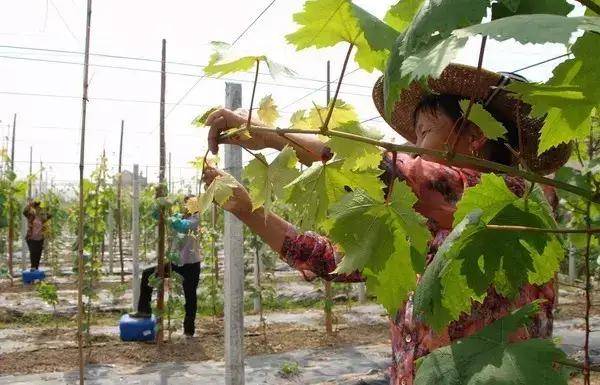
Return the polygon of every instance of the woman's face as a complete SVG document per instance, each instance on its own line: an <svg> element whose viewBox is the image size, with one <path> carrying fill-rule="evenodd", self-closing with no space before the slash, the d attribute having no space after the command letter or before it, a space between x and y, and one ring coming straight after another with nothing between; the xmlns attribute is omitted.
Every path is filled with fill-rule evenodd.
<svg viewBox="0 0 600 385"><path fill-rule="evenodd" d="M446 151L448 146L452 144L459 127L460 121L456 123L457 127L455 129L455 121L442 110L436 110L426 109L418 112L415 123L417 140L416 145L423 148L442 151ZM471 133L479 130L474 130L475 126L468 120L456 144L455 149L456 153L471 154L473 148L472 144L475 139Z"/></svg>

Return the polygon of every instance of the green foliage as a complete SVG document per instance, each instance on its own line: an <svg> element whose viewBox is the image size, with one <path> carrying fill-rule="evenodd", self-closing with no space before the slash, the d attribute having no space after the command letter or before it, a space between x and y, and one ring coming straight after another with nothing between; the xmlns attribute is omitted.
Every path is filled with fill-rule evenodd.
<svg viewBox="0 0 600 385"><path fill-rule="evenodd" d="M512 344L509 339L512 333L531 323L531 319L539 309L539 304L533 303L527 305L483 328L480 332L434 351L417 361L415 385L437 384L442 385L508 384L523 385L534 384L567 385L567 372L555 363L559 360L565 360L565 354L549 339L530 339Z"/></svg>
<svg viewBox="0 0 600 385"><path fill-rule="evenodd" d="M201 114L196 117L191 123L193 125L197 127L202 127L206 125L206 121L209 115L215 111L219 110L221 107L219 106L215 106L217 107L212 107L205 111Z"/></svg>
<svg viewBox="0 0 600 385"><path fill-rule="evenodd" d="M209 208L213 201L221 205L225 204L233 194L233 188L237 187L237 182L231 175L217 176L207 188L205 192L200 194L195 200L191 198L188 204L188 210L193 213L197 212L197 213L202 214Z"/></svg>
<svg viewBox="0 0 600 385"><path fill-rule="evenodd" d="M296 167L298 160L294 151L291 147L285 147L269 165L266 159L261 153L256 155L259 159L252 159L244 170L244 176L250 182L249 191L252 202L252 209L255 210L262 206L268 212L274 199L285 199L285 192L284 187L295 179L299 173Z"/></svg>
<svg viewBox="0 0 600 385"><path fill-rule="evenodd" d="M520 287L527 282L543 284L552 278L564 253L562 245L555 236L548 233L501 231L487 228L486 224L503 225L518 225L541 228L553 228L555 224L548 205L538 193L531 194L527 202L508 191L501 177L489 174L476 186L466 190L455 214L455 227L438 250L433 261L426 270L415 293L415 312L422 315L433 328L440 329L451 321L458 319L461 313L470 311L471 300L482 302L488 287L493 284L497 291L503 295L511 298L518 294Z"/></svg>
<svg viewBox="0 0 600 385"><path fill-rule="evenodd" d="M56 285L42 281L37 287L36 290L40 299L49 305L55 308L59 301L57 288Z"/></svg>
<svg viewBox="0 0 600 385"><path fill-rule="evenodd" d="M335 136L329 139L327 143L328 147L335 153L336 157L344 159L343 168L358 171L372 169L376 169L381 162L381 149L377 146L350 139L343 138ZM335 129L339 131L370 138L377 140L381 139L382 135L378 132L362 127L358 121L348 121Z"/></svg>
<svg viewBox="0 0 600 385"><path fill-rule="evenodd" d="M212 42L214 52L210 57L208 65L204 67L204 71L205 75L221 77L228 74L247 71L256 67L257 62L265 62L272 77L281 74L291 76L295 75L294 71L285 66L273 61L264 55L238 56L232 49L231 45L224 42Z"/></svg>
<svg viewBox="0 0 600 385"><path fill-rule="evenodd" d="M280 115L277 109L277 106L274 101L271 95L267 95L261 99L257 113L261 121L265 123L268 127L274 127L275 123Z"/></svg>
<svg viewBox="0 0 600 385"><path fill-rule="evenodd" d="M468 119L477 125L488 139L496 140L505 137L507 131L505 127L498 121L492 117L492 115L479 104L473 103ZM463 100L459 102L462 109L466 114L469 102L468 100Z"/></svg>
<svg viewBox="0 0 600 385"><path fill-rule="evenodd" d="M305 3L303 11L294 15L294 21L301 26L299 30L286 36L287 41L299 50L311 47L321 48L334 46L341 42L353 43L356 47L355 60L360 67L370 72L376 69L382 70L392 45L398 33L395 29L354 4L349 0L310 0Z"/></svg>
<svg viewBox="0 0 600 385"><path fill-rule="evenodd" d="M337 269L339 273L350 273L356 270L364 272L367 277L367 287L387 309L390 314L394 314L398 307L407 297L409 291L414 290L416 283L416 274L423 271L430 233L423 227L424 219L411 208L417 199L406 184L398 182L394 186L391 199L387 202L375 200L363 191L357 190L347 196L337 205L333 207L330 214L332 223L329 232L331 239L341 247L345 254Z"/></svg>
<svg viewBox="0 0 600 385"><path fill-rule="evenodd" d="M544 84L537 84L517 83L511 84L508 88L525 101L533 105L532 115L536 116L545 117L544 126L541 133L539 149L539 154L561 143L568 142L575 139L581 140L588 135L591 122L591 113L593 108L597 106L600 99L600 84L598 80L600 76L600 58L596 51L600 43L600 37L594 33L586 33L572 46L571 50L575 57L560 64L555 68L552 78Z"/></svg>
<svg viewBox="0 0 600 385"><path fill-rule="evenodd" d="M291 189L288 201L293 207L298 216L298 223L304 229L312 229L320 227L327 216L328 209L334 204L339 201L351 190L359 188L365 190L370 196L377 197L382 195L383 182L377 177L381 174L381 170L350 171L343 167L343 161L336 160L325 163L315 163L287 186Z"/></svg>
<svg viewBox="0 0 600 385"><path fill-rule="evenodd" d="M574 6L563 0L505 0L492 3L492 18L495 19L516 15L531 14L552 14L565 16L574 9Z"/></svg>
<svg viewBox="0 0 600 385"><path fill-rule="evenodd" d="M300 370L299 365L297 362L293 361L284 361L281 366L280 370L279 371L280 376L284 378L292 378L297 376L300 374Z"/></svg>

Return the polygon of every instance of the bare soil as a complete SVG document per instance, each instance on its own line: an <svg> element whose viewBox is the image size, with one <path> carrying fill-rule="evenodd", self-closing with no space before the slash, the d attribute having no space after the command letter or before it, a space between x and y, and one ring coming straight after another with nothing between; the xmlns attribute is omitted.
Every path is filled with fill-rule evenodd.
<svg viewBox="0 0 600 385"><path fill-rule="evenodd" d="M91 352L84 353L89 356L89 363L100 364L140 365L145 363L182 361L193 362L209 360L223 360L224 337L222 333L223 325L222 320L203 322L194 339L186 341L175 335L172 341L164 343L160 352L153 343L123 343L115 336L98 336L93 342ZM323 329L309 328L302 328L292 324L277 324L267 326L266 338L262 333L262 328L246 328L245 349L247 355L256 355L285 352L300 349L328 347L332 348L368 344L385 343L389 344L389 333L387 325L357 326L340 325L334 336L327 336ZM41 349L33 351L8 353L2 356L0 363L0 375L13 374L24 374L74 370L78 365L78 350L73 347L54 349ZM75 340L75 332L63 330L65 339L69 338ZM55 332L53 328L52 331L41 333L40 338Z"/></svg>

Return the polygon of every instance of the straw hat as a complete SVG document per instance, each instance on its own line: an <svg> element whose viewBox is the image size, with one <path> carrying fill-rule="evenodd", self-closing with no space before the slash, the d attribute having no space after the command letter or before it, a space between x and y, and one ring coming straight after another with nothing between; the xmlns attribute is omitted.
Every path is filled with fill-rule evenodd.
<svg viewBox="0 0 600 385"><path fill-rule="evenodd" d="M482 104L491 115L509 129L515 129L520 128L523 145L522 156L529 169L544 175L552 173L566 163L571 153L571 144L562 144L549 150L537 156L540 131L543 124L543 119L533 118L528 115L531 110L531 106L509 95L498 87L505 85L511 80L511 76L504 75L484 70L478 71L476 67L454 64L449 64L438 79L429 79L428 84L432 92L442 94L455 95L464 99L474 96L476 102ZM419 82L414 82L407 88L402 91L399 99L396 103L388 120L385 115L383 84L383 76L377 80L373 90L373 98L378 111L392 128L412 143L416 143L416 136L413 118L413 113L423 97L427 92ZM512 133L514 137L518 137L518 133Z"/></svg>

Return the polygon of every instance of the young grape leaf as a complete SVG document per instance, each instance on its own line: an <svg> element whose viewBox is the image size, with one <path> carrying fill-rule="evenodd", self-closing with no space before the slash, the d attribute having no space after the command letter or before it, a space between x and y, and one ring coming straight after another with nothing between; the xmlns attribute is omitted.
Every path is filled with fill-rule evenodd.
<svg viewBox="0 0 600 385"><path fill-rule="evenodd" d="M498 120L494 119L490 113L479 104L475 103L472 106L469 116L469 120L476 124L488 139L495 140L505 137L507 130ZM459 102L463 111L466 112L469 104L469 100L463 100Z"/></svg>
<svg viewBox="0 0 600 385"><path fill-rule="evenodd" d="M383 183L379 178L381 170L350 171L342 168L344 162L337 160L325 164L316 162L285 188L291 188L288 202L294 206L299 216L298 220L302 229L309 229L313 230L325 220L329 207L343 198L348 192L360 187L373 197L379 197L383 195Z"/></svg>
<svg viewBox="0 0 600 385"><path fill-rule="evenodd" d="M519 14L552 14L566 16L574 9L574 6L570 4L565 0L504 0L492 4L492 19L498 19Z"/></svg>
<svg viewBox="0 0 600 385"><path fill-rule="evenodd" d="M333 108L332 114L328 126L329 129L338 129L340 126L350 122L359 120L358 116L354 108L349 104L339 99L337 99ZM329 107L316 104L308 113L308 124L314 129L322 127L328 113Z"/></svg>
<svg viewBox="0 0 600 385"><path fill-rule="evenodd" d="M276 199L285 199L284 188L287 184L296 179L299 173L296 167L298 160L294 151L291 147L285 147L271 163L267 166L266 158L261 154L256 155L263 160L254 159L244 168L244 177L249 179L249 192L252 203L252 209L255 210L263 205L265 210L269 211L272 204Z"/></svg>
<svg viewBox="0 0 600 385"><path fill-rule="evenodd" d="M310 119L308 118L307 111L303 109L301 110L296 111L291 115L290 120L290 128L299 129L311 129Z"/></svg>
<svg viewBox="0 0 600 385"><path fill-rule="evenodd" d="M445 385L508 384L523 385L534 384L557 385L567 385L567 372L561 367L557 366L557 361L565 360L566 356L551 339L533 339L511 343L510 336L520 328L531 323L531 319L540 309L539 302L532 302L487 326L477 333L452 344L435 350L417 361L417 368L414 385L427 385L432 384Z"/></svg>
<svg viewBox="0 0 600 385"><path fill-rule="evenodd" d="M298 51L310 47L322 48L334 46L341 42L347 42L356 45L355 61L365 70L371 72L375 69L382 70L392 44L397 35L396 31L385 23L354 4L349 0L309 0L305 2L303 11L293 15L295 22L301 26L297 31L286 36L286 40L291 44L295 45Z"/></svg>
<svg viewBox="0 0 600 385"><path fill-rule="evenodd" d="M205 75L212 76L216 76L220 77L227 74L239 72L245 72L255 68L258 61L266 63L272 78L282 73L289 76L294 76L295 72L289 68L281 64L274 62L264 55L258 55L240 56L233 52L230 44L223 42L211 42L215 51L210 57L207 65L204 69Z"/></svg>
<svg viewBox="0 0 600 385"><path fill-rule="evenodd" d="M209 208L213 201L220 205L226 203L233 194L233 188L238 187L238 182L231 175L228 174L216 177L210 185L206 188L205 192L200 194L197 198L196 202L191 204L188 208L192 213L198 212L201 215Z"/></svg>
<svg viewBox="0 0 600 385"><path fill-rule="evenodd" d="M191 123L193 125L197 127L203 127L206 125L206 121L209 115L213 112L220 109L222 107L220 106L216 106L207 110L201 114L196 117Z"/></svg>
<svg viewBox="0 0 600 385"><path fill-rule="evenodd" d="M382 150L374 145L368 144L354 140L333 136L327 143L328 147L339 157L344 159L343 168L354 170L376 169L382 161ZM378 132L364 128L356 121L349 121L336 128L336 130L366 137L378 140L383 136Z"/></svg>
<svg viewBox="0 0 600 385"><path fill-rule="evenodd" d="M544 125L541 132L539 148L539 154L561 143L584 138L588 135L591 122L591 112L600 99L600 89L598 79L600 75L600 57L597 53L597 48L600 44L600 37L593 33L586 33L573 45L571 50L575 57L560 64L555 68L552 78L546 84L524 83L513 83L507 88L516 93L520 98L533 105L532 116L545 116Z"/></svg>
<svg viewBox="0 0 600 385"><path fill-rule="evenodd" d="M277 105L273 101L272 95L267 95L261 99L257 113L262 122L263 122L270 127L274 127L275 123L280 115L277 109Z"/></svg>

